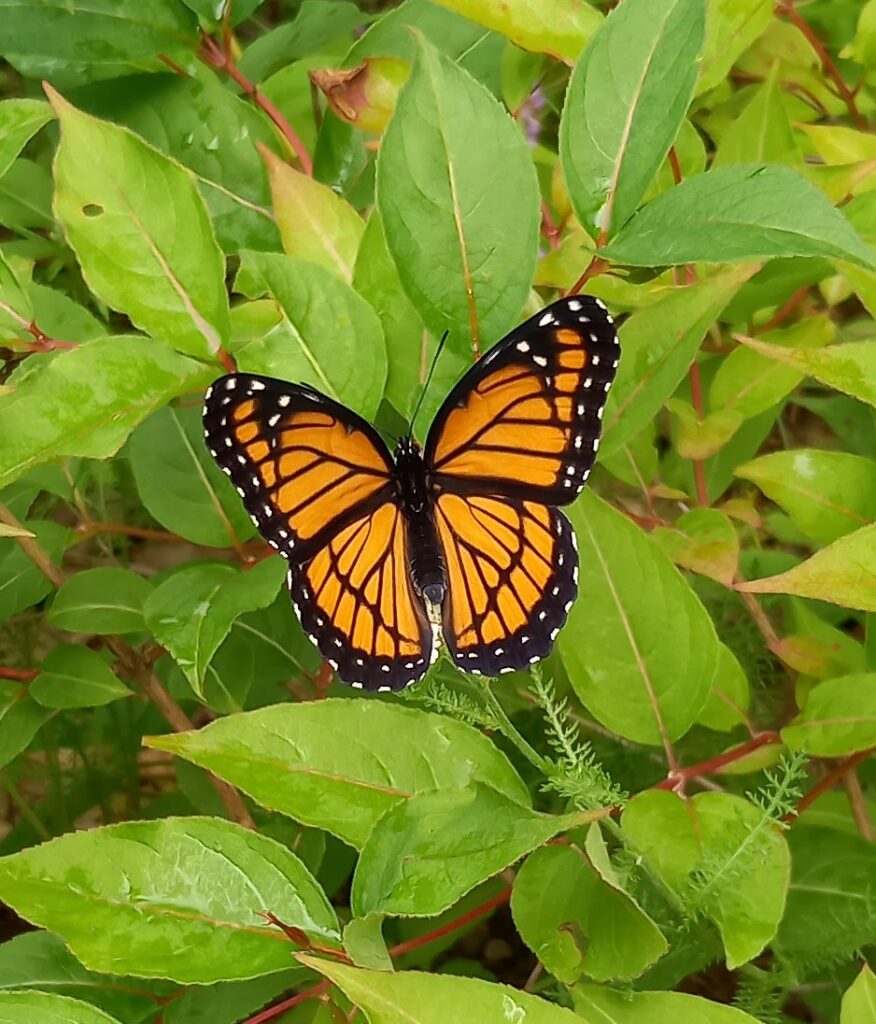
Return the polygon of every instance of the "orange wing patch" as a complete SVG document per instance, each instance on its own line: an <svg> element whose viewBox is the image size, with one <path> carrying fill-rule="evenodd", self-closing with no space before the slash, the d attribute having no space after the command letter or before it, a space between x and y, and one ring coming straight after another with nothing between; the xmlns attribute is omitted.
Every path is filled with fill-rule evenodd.
<svg viewBox="0 0 876 1024"><path fill-rule="evenodd" d="M261 533L278 550L293 561L301 562L311 558L344 523L381 503L386 496L392 469L387 452L371 427L358 417L310 389L238 373L217 381L207 397L204 419L208 446L222 469L230 476Z"/></svg>
<svg viewBox="0 0 876 1024"><path fill-rule="evenodd" d="M434 656L432 631L421 600L415 594L409 579L405 526L400 510L387 502L370 514L342 528L306 566L293 568L289 578L291 594L304 629L345 681L367 689L401 689L423 676Z"/></svg>
<svg viewBox="0 0 876 1024"><path fill-rule="evenodd" d="M532 502L513 503L500 498L443 494L436 501L436 521L447 568L448 592L442 612L444 632L452 658L467 671L491 676L525 667L547 655L577 593L577 556L572 528L560 511Z"/></svg>
<svg viewBox="0 0 876 1024"><path fill-rule="evenodd" d="M558 505L574 500L587 479L597 452L603 406L618 363L619 349L612 321L598 301L584 295L560 300L524 324L488 353L456 386L436 418L427 440L426 457L432 468L437 489L467 494L479 492Z"/></svg>

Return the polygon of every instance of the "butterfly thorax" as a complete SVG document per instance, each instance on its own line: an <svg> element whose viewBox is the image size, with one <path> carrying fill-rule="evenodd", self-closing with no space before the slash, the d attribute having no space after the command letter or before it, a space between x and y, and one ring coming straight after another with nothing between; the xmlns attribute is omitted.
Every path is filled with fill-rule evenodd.
<svg viewBox="0 0 876 1024"><path fill-rule="evenodd" d="M434 498L428 479L427 469L419 446L412 438L401 438L395 452L395 479L399 504L404 514L407 529L411 577L416 589L432 605L441 605L446 589L446 572L434 520Z"/></svg>

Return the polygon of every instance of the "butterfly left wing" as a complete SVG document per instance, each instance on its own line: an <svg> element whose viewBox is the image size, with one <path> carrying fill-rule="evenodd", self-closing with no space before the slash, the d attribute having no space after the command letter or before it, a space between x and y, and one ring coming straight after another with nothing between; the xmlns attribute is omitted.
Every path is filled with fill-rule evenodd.
<svg viewBox="0 0 876 1024"><path fill-rule="evenodd" d="M412 591L407 568L407 542L403 517L395 501L390 457L380 437L364 419L312 388L255 375L234 374L218 379L207 393L204 412L206 444L219 465L230 476L262 536L290 562L288 580L292 601L304 629L344 682L371 690L400 689L421 677L434 657L433 633L421 598Z"/></svg>
<svg viewBox="0 0 876 1024"><path fill-rule="evenodd" d="M616 373L620 352L613 321L598 298L583 295L561 298L525 322L489 351L455 386L437 414L428 435L424 455L437 491L502 495L556 506L571 503L582 490L596 456L607 394Z"/></svg>
<svg viewBox="0 0 876 1024"><path fill-rule="evenodd" d="M578 560L574 531L561 511L535 502L522 502L489 496L463 496L447 493L436 500L436 522L446 563L448 587L442 612L443 630L451 657L464 671L491 676L530 666L548 654L577 594Z"/></svg>

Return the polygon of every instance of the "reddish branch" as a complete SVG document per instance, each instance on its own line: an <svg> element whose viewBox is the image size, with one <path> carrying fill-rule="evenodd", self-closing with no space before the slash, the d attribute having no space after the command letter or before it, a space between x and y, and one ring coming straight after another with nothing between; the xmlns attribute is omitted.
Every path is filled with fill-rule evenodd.
<svg viewBox="0 0 876 1024"><path fill-rule="evenodd" d="M681 789L685 782L698 776L709 774L738 761L764 746L774 744L781 744L782 740L778 733L770 731L766 731L756 735L744 743L710 759L687 767L681 768L669 774L665 780L653 788L660 790L674 790Z"/></svg>
<svg viewBox="0 0 876 1024"><path fill-rule="evenodd" d="M849 89L826 48L817 34L796 9L794 0L780 0L776 7L776 11L779 15L787 18L804 36L817 54L828 77L834 82L838 94L845 104L857 128L862 131L867 131L868 127L867 122L858 109L854 93Z"/></svg>
<svg viewBox="0 0 876 1024"><path fill-rule="evenodd" d="M799 802L794 813L786 816L786 820L792 821L801 814L821 796L844 778L847 773L852 771L862 762L876 753L876 745L851 755L839 763L820 780Z"/></svg>
<svg viewBox="0 0 876 1024"><path fill-rule="evenodd" d="M232 79L273 122L288 142L296 154L304 172L310 177L313 172L313 163L310 155L299 136L289 122L274 104L240 70L231 58L226 39L225 45L221 46L209 36L203 35L199 56L210 66L229 75Z"/></svg>
<svg viewBox="0 0 876 1024"><path fill-rule="evenodd" d="M39 669L25 669L13 667L0 666L0 678L24 682L29 682L36 678L39 674Z"/></svg>
<svg viewBox="0 0 876 1024"><path fill-rule="evenodd" d="M781 325L784 321L806 298L810 290L811 285L804 285L795 291L777 311L771 319L758 329L758 333L765 333Z"/></svg>

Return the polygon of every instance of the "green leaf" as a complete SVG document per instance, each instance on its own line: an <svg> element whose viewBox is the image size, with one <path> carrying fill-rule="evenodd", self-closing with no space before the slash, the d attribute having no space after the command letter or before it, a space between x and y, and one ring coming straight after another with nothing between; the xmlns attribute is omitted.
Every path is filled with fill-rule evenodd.
<svg viewBox="0 0 876 1024"><path fill-rule="evenodd" d="M0 21L5 27L1 52L6 56L22 55L78 64L109 64L143 59L164 52L194 51L197 47L197 22L193 15L180 4L159 0L69 0L60 5L49 0L0 0Z"/></svg>
<svg viewBox="0 0 876 1024"><path fill-rule="evenodd" d="M774 5L772 0L709 0L706 39L697 93L700 94L724 82L737 59L761 34L774 19Z"/></svg>
<svg viewBox="0 0 876 1024"><path fill-rule="evenodd" d="M829 346L823 349L788 349L773 345L769 345L752 338L739 336L749 348L763 355L793 367L802 373L815 378L825 384L876 407L876 341L864 341Z"/></svg>
<svg viewBox="0 0 876 1024"><path fill-rule="evenodd" d="M798 449L771 453L737 468L736 475L752 482L787 513L798 528L816 543L827 544L860 527L876 521L876 461L843 452L823 451L816 449Z"/></svg>
<svg viewBox="0 0 876 1024"><path fill-rule="evenodd" d="M666 942L657 926L627 893L603 880L580 851L568 846L548 846L531 853L515 877L511 906L515 924L523 939L549 972L566 984L574 984L583 973L597 980L627 980L639 975L666 951Z"/></svg>
<svg viewBox="0 0 876 1024"><path fill-rule="evenodd" d="M871 525L844 536L805 561L780 574L736 585L737 589L751 593L780 593L812 598L866 611L876 611L876 525Z"/></svg>
<svg viewBox="0 0 876 1024"><path fill-rule="evenodd" d="M377 701L330 699L317 702L280 705L217 721L195 732L149 738L146 745L172 752L218 774L267 807L329 832L360 849L380 816L412 795L436 789L456 789L474 781L483 783L521 804L529 804L528 791L505 757L488 739L468 724L425 711Z"/></svg>
<svg viewBox="0 0 876 1024"><path fill-rule="evenodd" d="M211 216L218 241L227 253L236 253L242 248L279 250L279 235L270 206L270 190L264 164L255 145L276 146L276 136L268 120L247 99L235 95L214 76L195 77L155 73L130 75L98 83L76 93L77 103L91 114L129 128L152 146L190 168L195 174Z"/></svg>
<svg viewBox="0 0 876 1024"><path fill-rule="evenodd" d="M826 828L808 828L790 830L788 838L792 854L792 875L785 914L777 937L781 951L794 955L813 955L821 959L832 954L850 956L863 946L872 944L876 935L876 892L872 883L876 874L876 846L857 835Z"/></svg>
<svg viewBox="0 0 876 1024"><path fill-rule="evenodd" d="M4 767L28 747L31 741L44 723L52 716L53 712L42 707L26 693L26 689L19 684L3 679L0 683L0 768Z"/></svg>
<svg viewBox="0 0 876 1024"><path fill-rule="evenodd" d="M343 944L345 952L355 965L376 970L390 971L394 969L392 959L389 955L382 933L383 916L379 914L372 914L365 917L353 918L345 927L343 933Z"/></svg>
<svg viewBox="0 0 876 1024"><path fill-rule="evenodd" d="M118 567L106 566L80 572L70 578L59 590L47 615L48 621L59 629L90 634L121 634L145 630L143 605L153 590L152 584L137 573Z"/></svg>
<svg viewBox="0 0 876 1024"><path fill-rule="evenodd" d="M25 145L40 128L53 118L52 110L46 102L29 99L7 99L0 102L0 179L6 173Z"/></svg>
<svg viewBox="0 0 876 1024"><path fill-rule="evenodd" d="M512 0L498 4L483 0L437 0L444 6L479 24L502 34L522 49L547 54L570 63L576 60L584 46L602 22L601 14L588 4L570 0Z"/></svg>
<svg viewBox="0 0 876 1024"><path fill-rule="evenodd" d="M866 961L859 974L843 995L840 1019L840 1024L868 1024L876 1018L876 977Z"/></svg>
<svg viewBox="0 0 876 1024"><path fill-rule="evenodd" d="M591 234L610 239L635 211L678 134L693 95L705 33L706 0L627 0L612 11L576 65L568 90L560 128L560 154L569 195L579 221Z"/></svg>
<svg viewBox="0 0 876 1024"><path fill-rule="evenodd" d="M197 544L215 547L229 547L253 534L252 524L233 486L205 448L200 407L192 405L183 407L164 407L157 410L131 436L127 450L138 493L145 508L166 529Z"/></svg>
<svg viewBox="0 0 876 1024"><path fill-rule="evenodd" d="M182 351L201 357L213 357L226 342L229 330L228 305L224 282L224 262L204 203L190 173L127 130L78 111L52 90L49 95L61 125L61 141L55 161L55 212L78 259L91 290L110 306L124 312L138 327Z"/></svg>
<svg viewBox="0 0 876 1024"><path fill-rule="evenodd" d="M621 264L648 267L702 262L709 263L789 256L822 257L847 260L870 270L876 269L876 253L863 242L842 214L831 206L823 193L792 169L776 165L732 165L690 178L655 199L626 222L617 238L602 251L605 257Z"/></svg>
<svg viewBox="0 0 876 1024"><path fill-rule="evenodd" d="M29 691L34 700L46 708L59 708L98 707L132 695L130 689L122 683L100 656L89 648L80 645L60 644L51 650L42 662L39 676L30 684Z"/></svg>
<svg viewBox="0 0 876 1024"><path fill-rule="evenodd" d="M740 345L722 359L709 389L709 407L713 411L710 417L733 415L741 422L756 416L779 403L801 383L806 373L776 361L767 359L745 345ZM834 338L836 332L833 323L826 317L809 317L789 328L768 332L763 338L784 348L816 349L829 344Z"/></svg>
<svg viewBox="0 0 876 1024"><path fill-rule="evenodd" d="M782 918L790 868L789 852L782 833L771 822L764 822L761 809L741 798L721 793L699 793L686 805L676 794L655 792L641 793L623 810L622 827L639 853L686 904L694 904L717 923L731 969L755 957L773 937Z"/></svg>
<svg viewBox="0 0 876 1024"><path fill-rule="evenodd" d="M162 582L145 601L144 612L147 625L159 643L166 647L198 695L202 697L204 677L211 659L238 617L246 612L264 608L272 603L285 579L287 565L284 560L277 556L266 559L247 571L239 571L226 564L203 563L186 566Z"/></svg>
<svg viewBox="0 0 876 1024"><path fill-rule="evenodd" d="M876 674L862 673L843 676L820 683L809 692L801 714L782 730L782 739L792 749L799 749L816 756L837 757L863 750L876 745Z"/></svg>
<svg viewBox="0 0 876 1024"><path fill-rule="evenodd" d="M220 819L171 818L158 821L125 823L67 835L0 860L0 895L22 916L59 934L87 969L147 977L166 977L183 984L208 984L216 981L248 978L281 970L289 966L289 944L284 935L264 920L264 911L269 908L283 923L302 929L315 939L334 941L339 937L337 919L322 890L298 858L275 841Z"/></svg>
<svg viewBox="0 0 876 1024"><path fill-rule="evenodd" d="M756 1024L756 1019L739 1009L696 996L677 992L648 992L616 991L609 988L590 985L579 985L572 991L576 1015L587 1024L654 1024L668 1022L675 1024Z"/></svg>
<svg viewBox="0 0 876 1024"><path fill-rule="evenodd" d="M738 291L758 268L754 264L725 271L693 285L676 289L631 315L620 328L621 357L617 377L610 392L604 418L604 437L600 447L600 456L612 455L651 422L688 372L706 332Z"/></svg>
<svg viewBox="0 0 876 1024"><path fill-rule="evenodd" d="M10 537L0 539L0 622L5 620L38 603L51 593L53 585L27 555L18 542ZM54 564L59 565L68 540L68 531L53 521L26 520L24 526L36 539Z"/></svg>
<svg viewBox="0 0 876 1024"><path fill-rule="evenodd" d="M718 658L709 696L698 717L698 723L712 729L720 731L729 731L741 724L747 723L746 714L750 704L750 691L747 677L737 658L726 644L719 643Z"/></svg>
<svg viewBox="0 0 876 1024"><path fill-rule="evenodd" d="M380 322L372 307L336 274L318 265L281 254L244 252L235 288L252 298L269 293L276 301L284 319L263 338L253 341L236 351L239 369L308 383L335 399L341 401L369 419L373 418L380 403L386 381L386 351Z"/></svg>
<svg viewBox="0 0 876 1024"><path fill-rule="evenodd" d="M25 1021L29 1024L119 1024L118 1019L85 1002L52 993L42 992L0 992L0 1024L21 1024Z"/></svg>
<svg viewBox="0 0 876 1024"><path fill-rule="evenodd" d="M389 249L407 293L428 327L437 336L448 328L458 352L468 348L468 339L493 342L514 326L527 299L536 264L539 223L539 194L532 161L521 131L484 87L424 41L420 41L418 56L381 143L377 164L377 201Z"/></svg>
<svg viewBox="0 0 876 1024"><path fill-rule="evenodd" d="M729 588L736 576L739 558L739 540L735 528L726 513L717 509L697 508L685 513L670 527L660 527L652 531L651 536L677 565L713 579Z"/></svg>
<svg viewBox="0 0 876 1024"><path fill-rule="evenodd" d="M337 985L355 1005L364 1010L371 1024L445 1024L449 1021L501 1021L516 1024L580 1024L580 1017L571 1011L521 990L479 979L411 971L389 972L365 970L344 965L321 958L299 955L300 962L324 975Z"/></svg>
<svg viewBox="0 0 876 1024"><path fill-rule="evenodd" d="M15 385L14 393L0 397L0 435L5 440L0 448L0 487L4 486L32 467L67 454L103 459L115 453L133 428L153 410L188 390L205 388L212 375L206 368L148 339L140 337L113 337L94 340L73 350L56 353L52 359L32 355L27 363L44 358L42 368Z"/></svg>
<svg viewBox="0 0 876 1024"><path fill-rule="evenodd" d="M268 150L262 150L268 168L275 212L285 252L292 257L316 263L336 273L349 282L352 277L354 263L364 227L362 218L349 202L326 185L297 170Z"/></svg>
<svg viewBox="0 0 876 1024"><path fill-rule="evenodd" d="M576 603L558 642L576 693L598 721L613 731L638 743L658 744L681 737L696 720L708 696L718 654L718 643L710 618L692 590L661 549L628 519L587 491L569 511L580 544L580 598ZM655 615L654 608L672 608L672 616Z"/></svg>
<svg viewBox="0 0 876 1024"><path fill-rule="evenodd" d="M766 82L754 91L754 95L740 115L730 125L721 138L712 163L712 168L735 164L758 163L779 163L792 165L802 163L802 158L786 108L783 90L779 82L778 73L779 64L775 64Z"/></svg>

